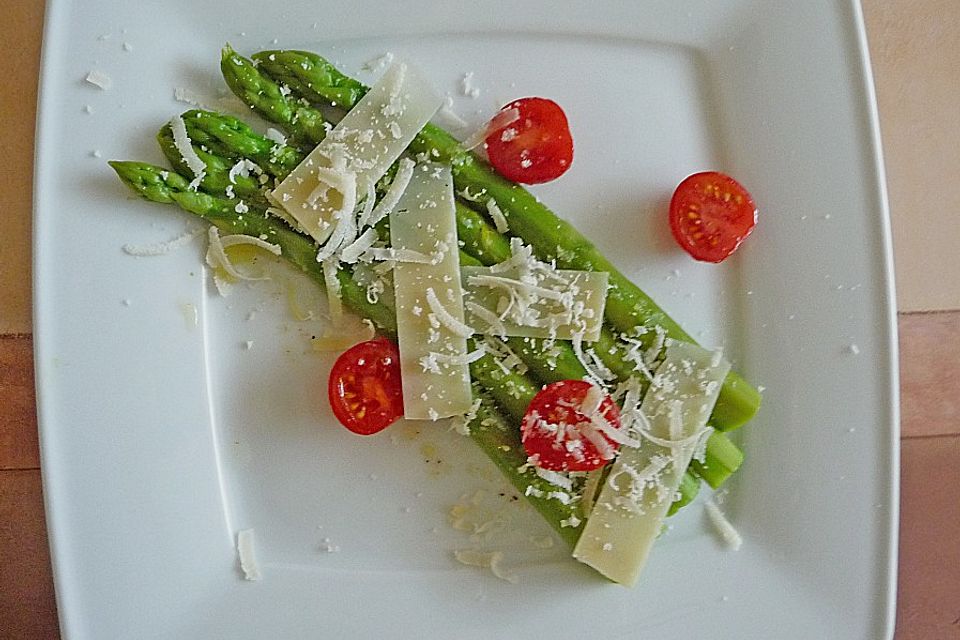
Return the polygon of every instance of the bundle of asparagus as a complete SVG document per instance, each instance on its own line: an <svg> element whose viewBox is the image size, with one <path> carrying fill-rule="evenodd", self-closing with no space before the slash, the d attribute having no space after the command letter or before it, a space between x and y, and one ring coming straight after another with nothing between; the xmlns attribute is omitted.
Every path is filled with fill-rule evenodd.
<svg viewBox="0 0 960 640"><path fill-rule="evenodd" d="M285 178L304 158L308 150L323 138L330 126L318 107L350 109L368 89L314 54L295 51L262 51L249 60L225 47L220 66L228 86L256 113L281 127L289 138L285 145L264 137L235 117L195 109L181 115L190 143L205 167L196 192L188 182L196 173L184 158L169 124L160 129L157 140L176 172L138 162L110 162L122 181L143 197L155 202L173 203L228 232L262 238L281 247L281 255L322 285L324 277L313 239L269 214L264 185ZM487 219L486 201L493 197L509 222L509 233L530 244L540 259L554 260L564 268L609 272L611 284L603 328L594 353L620 382L636 374L623 335L649 349L654 335L692 342L689 336L632 283L616 270L577 230L560 219L523 188L504 180L443 130L428 124L417 136L408 151L452 164L455 183L463 196L455 205L462 265L492 265L511 257L510 240ZM544 384L588 375L568 341L550 341L550 359L544 357L544 341L530 338L505 338L506 345L524 362L525 371L505 371L489 353L469 365L476 397L482 400L468 431L473 439L571 546L579 537L577 505L546 499L551 486L529 468L517 428L531 400ZM759 406L759 393L733 372L724 383L710 423L716 429L707 440L703 460L691 462L670 513L694 499L702 479L716 489L741 465L743 455L723 432L737 428L750 419ZM346 264L336 272L344 305L371 321L389 338L396 335L396 313L386 301L371 301ZM230 168L245 160L255 163L268 178L238 175ZM382 237L390 236L383 223L377 227Z"/></svg>

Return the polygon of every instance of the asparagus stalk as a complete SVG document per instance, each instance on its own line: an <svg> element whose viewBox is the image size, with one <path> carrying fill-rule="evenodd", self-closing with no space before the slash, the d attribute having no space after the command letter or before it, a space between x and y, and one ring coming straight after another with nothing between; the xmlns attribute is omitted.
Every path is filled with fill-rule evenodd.
<svg viewBox="0 0 960 640"><path fill-rule="evenodd" d="M509 222L511 232L533 246L541 259L554 260L563 268L604 271L609 273L611 286L606 307L606 318L616 330L632 336L640 326L648 331L637 337L649 345L653 338L655 327L659 327L671 338L692 343L696 342L644 293L609 262L591 243L570 224L560 218L524 188L502 178L486 163L461 148L457 140L438 127L428 124L411 145L411 151L429 154L435 160L452 163L455 183L459 190L468 189L479 197L467 205L485 212L487 201L493 198ZM292 95L303 97L312 102L330 104L335 93L337 106L349 110L365 92L366 87L344 75L326 60L313 53L298 51L263 51L252 56L262 72L291 90ZM732 371L724 383L709 424L723 431L737 428L753 417L760 405L761 395L739 375ZM225 71L238 72L242 67L235 63ZM227 78L232 87L238 81Z"/></svg>
<svg viewBox="0 0 960 640"><path fill-rule="evenodd" d="M218 150L223 156L217 156L195 149L205 159L210 158L219 162L207 162L207 178L200 187L219 195L220 188L207 185L220 185L227 182L226 167L230 162L247 158L263 164L277 179L283 179L303 158L303 154L287 147L280 149L235 118L198 110L190 110L182 116L194 146ZM512 337L504 340L541 383L547 384L565 379L582 379L588 374L567 342L559 341L554 345L552 358L544 358L543 340ZM471 210L458 203L464 214L458 209L458 226L468 226L470 233L460 235L464 246L461 252L461 265L494 264L510 257L509 242L488 223ZM742 463L742 453L725 436L714 434L706 447L704 462L690 468L694 475L704 477L712 487L718 488ZM616 349L610 349L617 343L612 334L606 329L597 347L605 355L620 379L625 379L633 373L633 365L620 358ZM158 136L165 154L182 174L190 175L165 125ZM532 395L524 394L523 409L513 416L519 422ZM516 404L512 394L506 402ZM285 160L276 162L280 152ZM241 196L238 185L236 193Z"/></svg>

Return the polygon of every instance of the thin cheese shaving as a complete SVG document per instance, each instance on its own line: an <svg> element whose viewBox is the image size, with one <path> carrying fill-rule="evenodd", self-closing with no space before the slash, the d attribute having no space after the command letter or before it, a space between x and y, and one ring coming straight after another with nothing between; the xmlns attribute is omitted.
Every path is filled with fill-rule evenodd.
<svg viewBox="0 0 960 640"><path fill-rule="evenodd" d="M495 225L496 230L500 233L507 233L509 230L509 225L506 217L494 199L488 199L486 204L488 212Z"/></svg>
<svg viewBox="0 0 960 640"><path fill-rule="evenodd" d="M571 491L573 487L573 480L568 476L558 472L535 466L534 469L535 473L541 478L551 484L559 487L568 491Z"/></svg>
<svg viewBox="0 0 960 640"><path fill-rule="evenodd" d="M368 228L353 242L341 250L340 257L343 262L350 264L356 263L362 254L372 247L374 243L378 240L377 232L372 228Z"/></svg>
<svg viewBox="0 0 960 640"><path fill-rule="evenodd" d="M351 244L356 238L357 231L356 218L352 210L348 212L345 210L336 214L337 223L335 229L321 249L318 252L316 258L319 263L334 255L342 246Z"/></svg>
<svg viewBox="0 0 960 640"><path fill-rule="evenodd" d="M241 245L251 245L265 250L276 256L280 256L282 252L280 245L268 242L260 238L252 236L240 234L234 234L220 237L220 242L224 249L234 246Z"/></svg>
<svg viewBox="0 0 960 640"><path fill-rule="evenodd" d="M717 532L728 547L735 551L741 548L743 541L739 533L729 521L716 503L712 499L708 499L704 504L705 509L709 519Z"/></svg>
<svg viewBox="0 0 960 640"><path fill-rule="evenodd" d="M503 553L499 551L487 552L483 552L476 549L454 550L454 556L457 561L464 565L482 568L489 568L494 576L500 579L514 584L518 582L519 578L515 575L504 570L501 565L503 558Z"/></svg>
<svg viewBox="0 0 960 640"><path fill-rule="evenodd" d="M174 145L188 167L193 173L195 177L201 180L205 173L206 169L206 165L193 148L191 141L188 135L184 121L180 116L176 116L171 119L170 124L173 137Z"/></svg>
<svg viewBox="0 0 960 640"><path fill-rule="evenodd" d="M343 311L341 292L341 285L338 277L339 267L336 258L329 258L321 263L324 277L324 281L328 300L329 312L333 326L338 328L341 324L344 316Z"/></svg>
<svg viewBox="0 0 960 640"><path fill-rule="evenodd" d="M237 549L240 566L245 580L252 581L260 580L262 576L255 557L254 540L254 533L253 529L245 529L238 532L237 537Z"/></svg>
<svg viewBox="0 0 960 640"><path fill-rule="evenodd" d="M365 194L362 208L357 220L357 228L360 229L363 227L360 221L369 220L374 208L376 197L376 193L375 184L368 180L364 180Z"/></svg>
<svg viewBox="0 0 960 640"><path fill-rule="evenodd" d="M367 250L363 256L375 261L383 261L395 263L432 264L436 262L434 257L414 250L401 248L384 247L374 247Z"/></svg>
<svg viewBox="0 0 960 640"><path fill-rule="evenodd" d="M506 336L507 332L506 327L498 316L475 302L468 300L465 304L465 308L475 316L483 321L487 324L487 328L486 333L498 336Z"/></svg>
<svg viewBox="0 0 960 640"><path fill-rule="evenodd" d="M280 255L280 247L251 236L241 235L219 236L219 229L215 226L211 226L208 235L208 248L206 256L206 261L209 266L215 269L221 269L232 278L239 280L256 281L269 279L266 275L256 276L242 273L233 263L226 254L226 248L242 244L256 246L267 250L276 255Z"/></svg>
<svg viewBox="0 0 960 640"><path fill-rule="evenodd" d="M461 147L465 150L469 151L481 145L488 138L491 133L505 128L517 121L520 117L520 111L516 108L502 110L481 127L469 136L461 143Z"/></svg>
<svg viewBox="0 0 960 640"><path fill-rule="evenodd" d="M367 218L361 215L358 225L362 228L367 225L374 226L393 211L407 187L413 175L415 163L406 157L399 160L397 173L387 191Z"/></svg>
<svg viewBox="0 0 960 640"><path fill-rule="evenodd" d="M482 349L478 349L464 354L448 354L440 352L432 352L426 356L420 357L421 365L425 370L434 371L436 365L468 365L482 358L487 353ZM439 374L439 369L435 371Z"/></svg>
<svg viewBox="0 0 960 640"><path fill-rule="evenodd" d="M433 288L431 287L426 290L426 301L431 310L436 316L438 321L453 333L462 337L470 337L474 332L473 328L458 320L446 309L438 298Z"/></svg>

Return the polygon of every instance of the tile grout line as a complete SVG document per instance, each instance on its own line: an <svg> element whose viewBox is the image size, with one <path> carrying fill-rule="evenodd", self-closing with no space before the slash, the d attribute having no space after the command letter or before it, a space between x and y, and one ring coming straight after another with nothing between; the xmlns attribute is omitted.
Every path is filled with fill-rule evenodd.
<svg viewBox="0 0 960 640"><path fill-rule="evenodd" d="M924 434L908 436L901 436L901 441L912 440L920 440L940 438L960 438L960 431L954 433L932 434Z"/></svg>
<svg viewBox="0 0 960 640"><path fill-rule="evenodd" d="M925 310L903 311L898 311L897 316L926 316L950 314L960 314L960 308L955 308L953 309L939 309Z"/></svg>

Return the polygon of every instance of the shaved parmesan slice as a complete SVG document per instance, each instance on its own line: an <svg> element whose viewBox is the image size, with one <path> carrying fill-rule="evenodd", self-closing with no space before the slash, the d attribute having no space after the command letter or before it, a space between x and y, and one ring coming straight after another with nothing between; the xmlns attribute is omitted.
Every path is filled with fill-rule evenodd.
<svg viewBox="0 0 960 640"><path fill-rule="evenodd" d="M230 259L226 252L227 248L240 245L248 245L257 247L268 251L274 255L280 256L281 250L279 245L269 243L256 237L238 234L220 237L217 226L211 226L208 235L208 248L206 256L206 263L212 268L216 270L220 269L229 276L237 280L257 281L270 279L263 274L256 276L241 272Z"/></svg>
<svg viewBox="0 0 960 640"><path fill-rule="evenodd" d="M662 527L663 520L678 489L685 470L692 457L695 445L666 447L645 440L640 447L623 447L602 488L572 555L612 580L629 587L634 584ZM716 401L719 385L705 393L701 387L704 381L722 382L730 368L727 362L716 362L713 353L691 344L669 341L664 359L641 405L641 411L646 415L652 432L659 438L673 440L686 439L702 430ZM680 415L679 430L675 423L671 428L671 415Z"/></svg>
<svg viewBox="0 0 960 640"><path fill-rule="evenodd" d="M240 567L246 580L251 581L261 580L262 576L255 557L254 542L254 533L253 529L245 529L238 532L237 537L237 548Z"/></svg>
<svg viewBox="0 0 960 640"><path fill-rule="evenodd" d="M456 226L452 174L449 166L427 164L418 167L397 206L390 215L391 243L396 251L406 250L428 255L437 252L443 258L431 264L398 262L393 271L405 417L409 419L438 419L468 412L472 404L469 369L464 360L467 355L462 292L460 280L459 251L442 249L442 245L456 247ZM435 354L447 356L448 362L440 362ZM432 365L425 368L424 360Z"/></svg>
<svg viewBox="0 0 960 640"><path fill-rule="evenodd" d="M490 267L463 266L461 273L467 311L466 320L469 325L481 327L496 335L547 338L571 339L579 333L586 342L599 339L608 288L608 273L570 270L553 270L548 278L537 284L530 283L528 278L520 279L517 269L499 271L496 265ZM498 317L499 325L491 328L490 315ZM507 301L507 311L501 310L501 301ZM485 309L487 313L477 312L477 307Z"/></svg>
<svg viewBox="0 0 960 640"><path fill-rule="evenodd" d="M357 203L356 184L375 184L403 152L415 136L436 112L442 102L419 72L404 63L391 65L383 76L273 192L275 199L318 242L323 243L333 231L335 212L345 210L350 201ZM342 176L353 175L355 179L353 193L331 189L332 176L319 174L324 169Z"/></svg>

